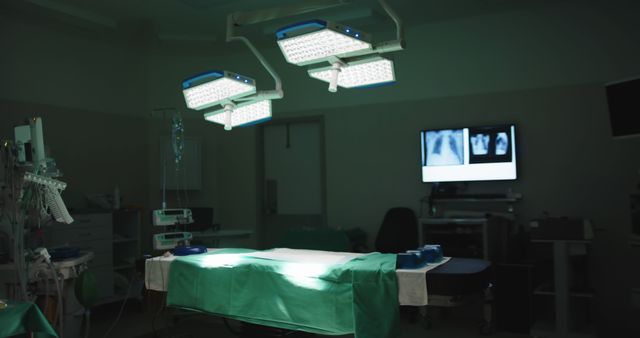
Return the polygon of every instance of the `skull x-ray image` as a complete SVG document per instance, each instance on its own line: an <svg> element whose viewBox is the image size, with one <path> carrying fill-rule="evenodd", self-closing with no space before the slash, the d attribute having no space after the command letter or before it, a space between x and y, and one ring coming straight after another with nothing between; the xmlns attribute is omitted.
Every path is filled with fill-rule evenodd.
<svg viewBox="0 0 640 338"><path fill-rule="evenodd" d="M456 130L451 130L429 131L426 134L427 151L426 162L426 166L455 165L462 165L464 161L463 130L461 128Z"/></svg>
<svg viewBox="0 0 640 338"><path fill-rule="evenodd" d="M474 135L470 136L471 150L473 155L484 155L488 154L490 137L488 134L479 133Z"/></svg>

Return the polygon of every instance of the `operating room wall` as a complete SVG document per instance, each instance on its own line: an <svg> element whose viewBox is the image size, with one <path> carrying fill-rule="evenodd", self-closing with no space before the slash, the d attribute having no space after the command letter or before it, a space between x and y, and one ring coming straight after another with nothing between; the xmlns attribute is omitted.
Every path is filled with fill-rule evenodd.
<svg viewBox="0 0 640 338"><path fill-rule="evenodd" d="M3 11L0 15L0 70L0 139L13 139L13 125L23 124L28 117L39 116L43 118L45 143L64 175L63 180L69 184L62 196L68 206L76 210L86 208L85 194L110 193L118 186L125 205L147 205L147 177L149 169L146 162L148 126L142 115L146 110L147 89L144 85L146 68L145 55L140 48L134 48L135 43L119 41L109 34L96 32L85 27L71 26L52 20Z"/></svg>
<svg viewBox="0 0 640 338"><path fill-rule="evenodd" d="M123 205L145 206L147 197L147 186L146 179L148 168L144 156L147 152L146 141L146 120L122 115L106 114L88 110L6 100L0 100L0 110L2 117L2 123L0 127L0 139L13 139L13 126L24 124L29 117L38 116L42 118L44 139L48 157L52 157L63 174L60 179L68 184L61 196L71 211L87 210L88 205L85 194L113 194L114 188L119 187Z"/></svg>
<svg viewBox="0 0 640 338"><path fill-rule="evenodd" d="M145 87L146 57L144 45L135 41L136 34L126 35L118 31L108 31L70 25L39 17L31 17L18 13L5 12L0 14L0 45L2 49L0 56L0 72L2 76L0 83L0 98L18 101L89 110L97 112L123 114L131 116L143 116L146 112L147 91Z"/></svg>

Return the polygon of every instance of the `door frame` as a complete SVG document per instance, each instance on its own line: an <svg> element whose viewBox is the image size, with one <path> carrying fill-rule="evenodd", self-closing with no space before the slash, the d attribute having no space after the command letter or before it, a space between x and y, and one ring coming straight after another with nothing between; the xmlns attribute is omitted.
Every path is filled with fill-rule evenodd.
<svg viewBox="0 0 640 338"><path fill-rule="evenodd" d="M320 173L321 183L320 196L321 200L322 226L327 226L327 195L326 172L326 159L325 124L323 115L315 115L306 117L293 117L273 119L260 125L257 129L256 146L256 201L257 211L256 216L257 220L257 236L256 244L259 249L264 249L266 240L265 231L267 231L265 223L265 172L264 135L264 128L270 126L274 126L290 124L315 122L318 123L320 130L320 138L319 142L320 148L320 162L321 168Z"/></svg>

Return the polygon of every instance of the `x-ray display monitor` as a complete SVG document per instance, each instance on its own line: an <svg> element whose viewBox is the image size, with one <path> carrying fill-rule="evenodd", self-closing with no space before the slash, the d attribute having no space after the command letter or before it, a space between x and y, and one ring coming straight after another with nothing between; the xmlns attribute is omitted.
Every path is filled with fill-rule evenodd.
<svg viewBox="0 0 640 338"><path fill-rule="evenodd" d="M493 180L516 180L515 125L501 125L497 126L474 127L451 129L425 130L420 132L421 147L422 182L429 182L488 181Z"/></svg>

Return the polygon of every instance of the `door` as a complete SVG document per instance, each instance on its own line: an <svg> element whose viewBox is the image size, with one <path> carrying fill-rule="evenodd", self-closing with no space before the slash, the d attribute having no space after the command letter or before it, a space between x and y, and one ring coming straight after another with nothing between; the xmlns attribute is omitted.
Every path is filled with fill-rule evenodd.
<svg viewBox="0 0 640 338"><path fill-rule="evenodd" d="M263 248L271 248L279 245L285 232L290 229L310 228L321 227L326 225L324 138L323 133L323 122L321 118L310 119L277 121L262 126L262 148L262 172L258 182L262 182L260 242Z"/></svg>

